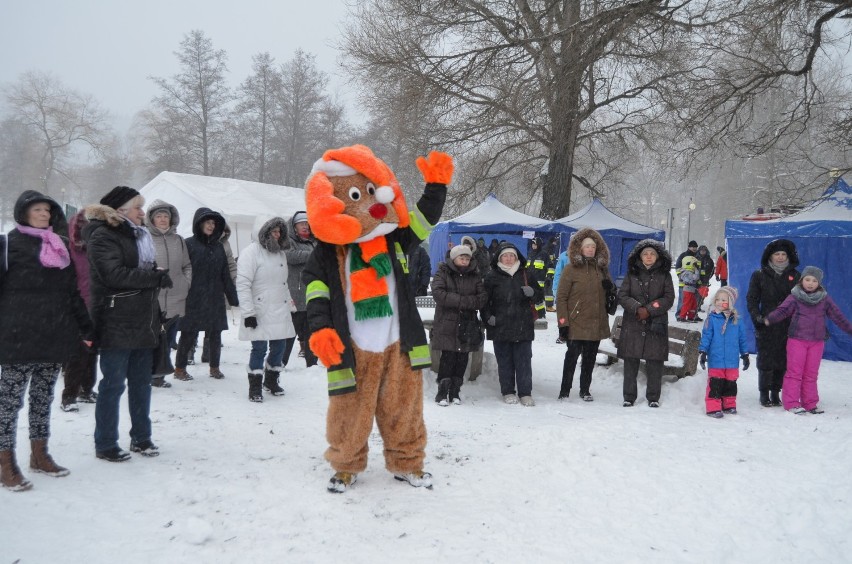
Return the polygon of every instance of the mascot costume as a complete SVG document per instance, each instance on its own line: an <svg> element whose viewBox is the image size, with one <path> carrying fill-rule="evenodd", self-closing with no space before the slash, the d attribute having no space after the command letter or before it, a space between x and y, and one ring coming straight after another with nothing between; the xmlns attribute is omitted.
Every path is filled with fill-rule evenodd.
<svg viewBox="0 0 852 564"><path fill-rule="evenodd" d="M306 184L307 218L319 242L303 271L311 349L328 370L327 459L335 472L328 485L329 492L343 493L367 467L368 439L375 420L384 443L385 467L398 479L416 487L432 487L432 475L423 470L426 440L421 369L430 366L430 354L423 326L410 288L406 258L409 250L426 238L442 212L454 162L448 154L434 151L416 162L427 185L414 210L409 211L398 183L390 168L362 144L327 151L314 165Z"/></svg>

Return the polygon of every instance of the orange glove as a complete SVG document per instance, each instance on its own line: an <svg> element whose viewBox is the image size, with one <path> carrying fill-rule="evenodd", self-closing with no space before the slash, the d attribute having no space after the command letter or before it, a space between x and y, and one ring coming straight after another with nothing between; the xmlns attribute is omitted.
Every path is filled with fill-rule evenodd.
<svg viewBox="0 0 852 564"><path fill-rule="evenodd" d="M431 183L449 185L452 179L454 169L454 165L452 157L445 153L437 151L431 151L427 158L421 157L417 157L416 164L422 175L426 183Z"/></svg>
<svg viewBox="0 0 852 564"><path fill-rule="evenodd" d="M327 369L342 362L342 354L345 348L337 332L331 328L323 328L313 333L309 340L309 345L312 351Z"/></svg>

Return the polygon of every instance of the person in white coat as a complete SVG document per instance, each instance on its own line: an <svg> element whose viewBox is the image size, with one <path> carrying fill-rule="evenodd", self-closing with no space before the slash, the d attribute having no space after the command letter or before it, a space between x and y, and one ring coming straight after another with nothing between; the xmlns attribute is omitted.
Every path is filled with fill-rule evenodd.
<svg viewBox="0 0 852 564"><path fill-rule="evenodd" d="M286 347L292 347L296 334L291 315L295 308L288 286L288 266L284 251L289 244L286 220L277 216L265 222L258 231L256 240L243 250L238 261L236 285L240 304L242 322L239 332L239 340L252 342L252 347L248 367L249 401L263 402L262 388L266 388L272 395L283 395L284 391L277 381L284 368L283 359Z"/></svg>

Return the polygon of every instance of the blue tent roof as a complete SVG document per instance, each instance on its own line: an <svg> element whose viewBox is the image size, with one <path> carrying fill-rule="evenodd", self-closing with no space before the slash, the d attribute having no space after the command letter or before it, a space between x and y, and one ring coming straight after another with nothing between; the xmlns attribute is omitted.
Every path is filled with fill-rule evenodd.
<svg viewBox="0 0 852 564"><path fill-rule="evenodd" d="M852 278L852 261L847 260L852 254L852 189L842 178L838 178L825 192L822 197L797 214L770 221L748 221L730 220L726 221L725 233L728 251L729 283L741 290L738 305L739 311L746 311L746 295L751 275L757 269L765 246L772 240L782 238L791 240L796 246L801 263L800 268L811 265L821 268L825 273L823 284L847 318L852 318L852 293L849 289L849 283ZM825 346L824 359L852 361L852 338L841 331L832 323L828 322L830 339ZM745 316L751 352L755 351L753 328L749 316Z"/></svg>

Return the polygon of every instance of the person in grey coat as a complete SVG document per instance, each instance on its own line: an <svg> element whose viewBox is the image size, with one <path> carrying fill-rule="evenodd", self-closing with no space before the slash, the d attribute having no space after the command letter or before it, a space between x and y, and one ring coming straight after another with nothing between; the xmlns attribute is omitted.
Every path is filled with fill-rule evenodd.
<svg viewBox="0 0 852 564"><path fill-rule="evenodd" d="M168 269L173 284L172 288L161 289L158 298L163 323L168 329L168 338L170 343L175 340L179 318L185 314L186 301L192 278L192 267L188 249L184 240L176 231L180 221L179 213L175 206L160 200L154 200L148 207L146 217L146 225L151 235L156 253L156 262L159 267ZM165 376L153 376L152 387L168 388L172 385L165 381Z"/></svg>
<svg viewBox="0 0 852 564"><path fill-rule="evenodd" d="M306 287L302 280L302 272L317 243L311 231L305 211L297 211L288 221L288 235L291 243L285 248L285 253L289 270L288 281L291 296L296 306L296 311L292 313L292 320L296 330L300 348L299 356L305 357L306 367L317 365L317 358L307 344L310 334L308 326L306 307ZM293 343L291 340L284 354L284 365L288 362Z"/></svg>
<svg viewBox="0 0 852 564"><path fill-rule="evenodd" d="M442 351L440 364L437 377L438 391L435 400L440 406L447 406L451 402L457 405L461 403L459 394L470 352L478 349L483 340L482 329L477 316L477 311L484 307L488 299L477 264L472 258L472 251L465 245L458 245L450 251L451 260L440 264L433 281L433 296L436 303L435 316L430 339L432 349Z"/></svg>
<svg viewBox="0 0 852 564"><path fill-rule="evenodd" d="M674 288L670 273L672 258L661 242L650 239L639 241L628 256L628 272L619 289L618 298L624 310L621 333L618 343L617 354L624 362L623 407L633 406L637 396L637 378L640 360L645 360L647 371L646 398L650 407L659 407L664 362L668 357L668 313L675 301Z"/></svg>

